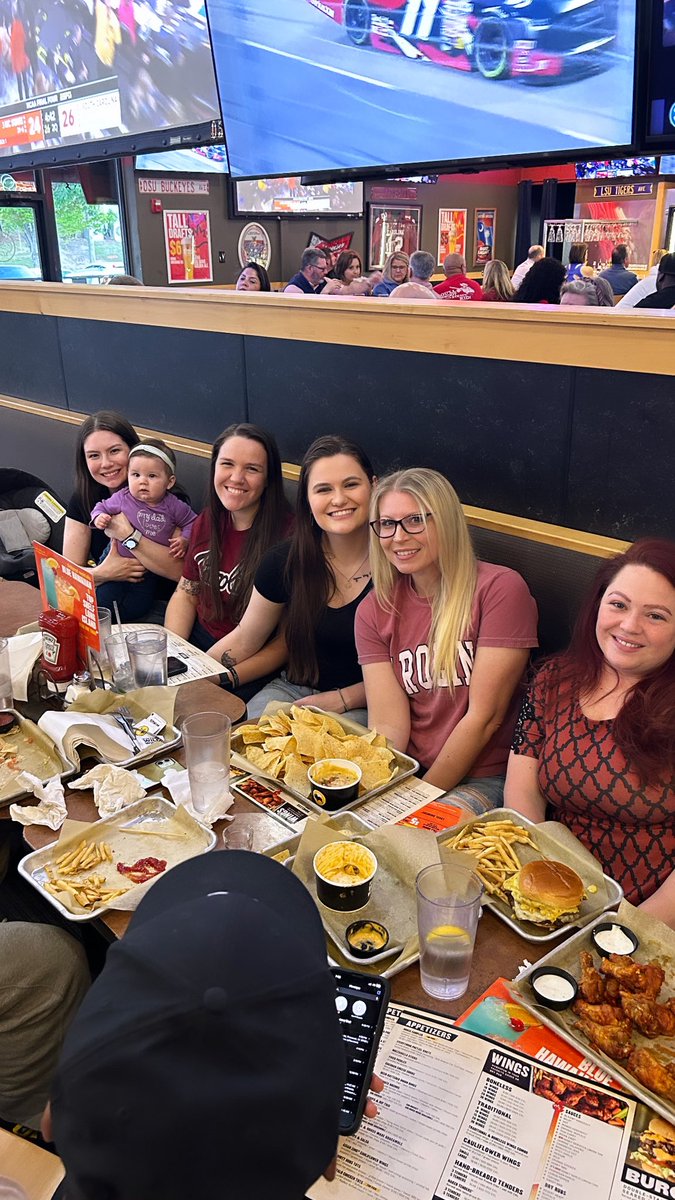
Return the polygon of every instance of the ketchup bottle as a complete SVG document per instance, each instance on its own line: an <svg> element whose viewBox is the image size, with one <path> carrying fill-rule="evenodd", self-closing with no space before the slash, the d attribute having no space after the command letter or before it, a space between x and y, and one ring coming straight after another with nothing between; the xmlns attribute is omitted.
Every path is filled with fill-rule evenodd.
<svg viewBox="0 0 675 1200"><path fill-rule="evenodd" d="M71 680L78 667L77 641L78 637L78 622L74 616L51 609L40 615L38 624L41 630L43 647L41 665L45 672L57 683L64 683Z"/></svg>

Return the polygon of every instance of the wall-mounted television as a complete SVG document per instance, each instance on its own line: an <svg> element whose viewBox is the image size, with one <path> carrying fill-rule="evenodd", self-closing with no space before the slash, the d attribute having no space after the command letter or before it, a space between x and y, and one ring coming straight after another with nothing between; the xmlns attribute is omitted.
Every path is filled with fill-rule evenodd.
<svg viewBox="0 0 675 1200"><path fill-rule="evenodd" d="M22 0L13 6L3 5L4 20L12 49L12 68L0 71L0 167L6 169L103 158L108 155L215 140L221 124L209 34L203 0L42 0Z"/></svg>
<svg viewBox="0 0 675 1200"><path fill-rule="evenodd" d="M671 175L675 174L675 155L670 155L666 156L662 156L660 162L659 173L662 175Z"/></svg>
<svg viewBox="0 0 675 1200"><path fill-rule="evenodd" d="M227 174L229 169L225 145L214 145L181 150L145 154L136 156L136 169L143 171L156 171L194 173L198 172Z"/></svg>
<svg viewBox="0 0 675 1200"><path fill-rule="evenodd" d="M636 0L403 0L206 0L232 175L239 178L289 174L328 176L330 172L351 172L352 176L416 174L450 163L479 162L569 151L628 148L633 139Z"/></svg>
<svg viewBox="0 0 675 1200"><path fill-rule="evenodd" d="M650 48L648 74L646 112L646 141L666 146L675 143L675 3L671 0L652 0L652 22L649 40Z"/></svg>
<svg viewBox="0 0 675 1200"><path fill-rule="evenodd" d="M576 163L576 177L578 181L587 180L622 178L647 177L657 175L657 162L655 157L647 156L638 156L611 160L582 162Z"/></svg>
<svg viewBox="0 0 675 1200"><path fill-rule="evenodd" d="M359 182L344 182L309 185L301 184L299 177L284 177L238 181L234 183L234 206L236 215L263 214L274 216L356 216L364 214L363 184Z"/></svg>

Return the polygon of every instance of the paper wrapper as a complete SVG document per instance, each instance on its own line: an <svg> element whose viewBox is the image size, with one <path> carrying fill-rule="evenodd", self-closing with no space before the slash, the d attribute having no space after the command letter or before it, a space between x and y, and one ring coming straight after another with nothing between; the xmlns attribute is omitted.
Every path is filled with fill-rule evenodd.
<svg viewBox="0 0 675 1200"><path fill-rule="evenodd" d="M543 1023L554 1029L575 1046L589 1059L600 1065L614 1078L621 1081L628 1091L661 1114L668 1121L675 1124L675 1102L646 1088L628 1071L626 1063L617 1062L593 1046L578 1025L578 1019L570 1008L557 1012L537 1004L527 976L508 985L512 994ZM675 931L658 920L623 900L616 913L604 913L601 920L615 920L633 931L641 941L632 958L640 964L655 959L665 971L665 980L656 1002L662 1004L675 996ZM602 959L592 943L591 928L586 928L537 963L560 967L578 979L581 975L579 953L586 950L592 953L594 963L597 967ZM649 1050L663 1064L675 1062L675 1039L663 1037L648 1038L634 1029L633 1040L636 1047Z"/></svg>
<svg viewBox="0 0 675 1200"><path fill-rule="evenodd" d="M189 774L187 770L182 771L172 770L165 773L161 784L166 787L175 803L183 808L194 818L210 828L218 821L225 818L228 811L235 801L229 792L225 793L215 801L207 811L201 812L193 807L189 779Z"/></svg>
<svg viewBox="0 0 675 1200"><path fill-rule="evenodd" d="M46 826L56 831L64 824L67 814L63 785L58 775L43 785L39 779L26 772L21 772L19 779L27 791L31 791L39 801L38 806L28 805L24 806L10 805L10 818L23 826L35 824Z"/></svg>
<svg viewBox="0 0 675 1200"><path fill-rule="evenodd" d="M120 767L110 764L99 764L69 785L72 790L83 790L91 788L94 794L94 802L101 818L110 816L145 796L146 790L134 777L131 773Z"/></svg>
<svg viewBox="0 0 675 1200"><path fill-rule="evenodd" d="M399 958L418 953L418 939L415 884L416 877L423 868L439 861L438 843L433 833L401 826L385 827L354 838L312 820L306 826L297 849L293 871L303 881L315 900L325 928L338 950L345 945L345 931L354 920L368 919L380 922L389 930L391 946L400 946L399 951L386 961L388 967ZM313 859L319 849L330 842L356 840L374 852L378 862L378 869L372 883L370 899L365 907L353 912L337 912L323 905L317 898ZM364 959L358 969L369 971L368 960ZM380 961L371 969L382 968Z"/></svg>
<svg viewBox="0 0 675 1200"><path fill-rule="evenodd" d="M154 882L174 866L211 848L215 843L215 836L203 828L183 809L177 809L162 797L147 797L105 821L79 824L76 831L65 834L58 842L28 857L28 878L42 890L48 879L45 868L49 865L58 876L56 859L76 848L84 838L89 843L106 842L112 849L113 861L102 863L84 872L83 878L93 874L103 876L105 887L127 889L122 896L93 910L84 910L67 891L49 896L66 913L81 919L111 908L132 912ZM166 871L143 884L133 884L116 869L119 862L128 865L148 856L167 861ZM134 833L134 827L151 832Z"/></svg>
<svg viewBox="0 0 675 1200"><path fill-rule="evenodd" d="M21 780L24 772L44 783L55 777L59 778L72 773L72 767L60 753L53 740L34 723L17 714L18 725L0 737L0 805L31 792L31 787ZM3 752L10 756L7 761L12 762L16 754L17 765L12 767L2 762Z"/></svg>
<svg viewBox="0 0 675 1200"><path fill-rule="evenodd" d="M172 727L176 690L168 687L149 687L135 690L122 696L107 690L97 689L78 698L66 713L48 712L40 719L39 726L47 732L69 760L79 768L80 762L77 746L91 747L101 758L118 764L134 757L141 757L141 751L136 756L129 738L110 716L104 723L78 722L77 713L93 716L105 716L123 705L127 706L136 721L155 711ZM142 753L154 753L163 744L159 742Z"/></svg>

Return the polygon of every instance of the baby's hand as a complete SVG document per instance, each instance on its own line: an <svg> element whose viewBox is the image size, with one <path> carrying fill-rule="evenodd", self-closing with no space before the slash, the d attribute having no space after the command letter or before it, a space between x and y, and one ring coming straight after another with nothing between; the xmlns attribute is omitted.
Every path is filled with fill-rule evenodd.
<svg viewBox="0 0 675 1200"><path fill-rule="evenodd" d="M188 545L188 540L179 534L174 534L169 541L170 556L175 559L183 559L186 553Z"/></svg>
<svg viewBox="0 0 675 1200"><path fill-rule="evenodd" d="M101 513L94 519L93 523L96 528L103 530L107 528L111 521L111 516L105 513Z"/></svg>

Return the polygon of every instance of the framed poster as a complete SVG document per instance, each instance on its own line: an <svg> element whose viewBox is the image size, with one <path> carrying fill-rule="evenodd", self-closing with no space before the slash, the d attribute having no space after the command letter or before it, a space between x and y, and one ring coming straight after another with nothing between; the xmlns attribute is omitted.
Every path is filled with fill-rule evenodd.
<svg viewBox="0 0 675 1200"><path fill-rule="evenodd" d="M496 209L476 209L474 215L474 268L481 268L494 258L496 222Z"/></svg>
<svg viewBox="0 0 675 1200"><path fill-rule="evenodd" d="M163 210L164 234L168 280L170 284L200 282L213 282L209 211L181 210Z"/></svg>
<svg viewBox="0 0 675 1200"><path fill-rule="evenodd" d="M441 265L448 254L457 253L466 256L466 235L467 209L458 209L440 208L439 213L437 264Z"/></svg>
<svg viewBox="0 0 675 1200"><path fill-rule="evenodd" d="M243 269L248 263L257 263L267 271L270 265L272 253L271 242L266 228L257 222L250 222L243 228L239 238L238 247L238 254L240 265Z"/></svg>
<svg viewBox="0 0 675 1200"><path fill-rule="evenodd" d="M400 251L410 255L419 248L420 242L422 208L409 206L394 206L386 204L369 204L369 232L368 247L369 269L381 269L391 253Z"/></svg>

